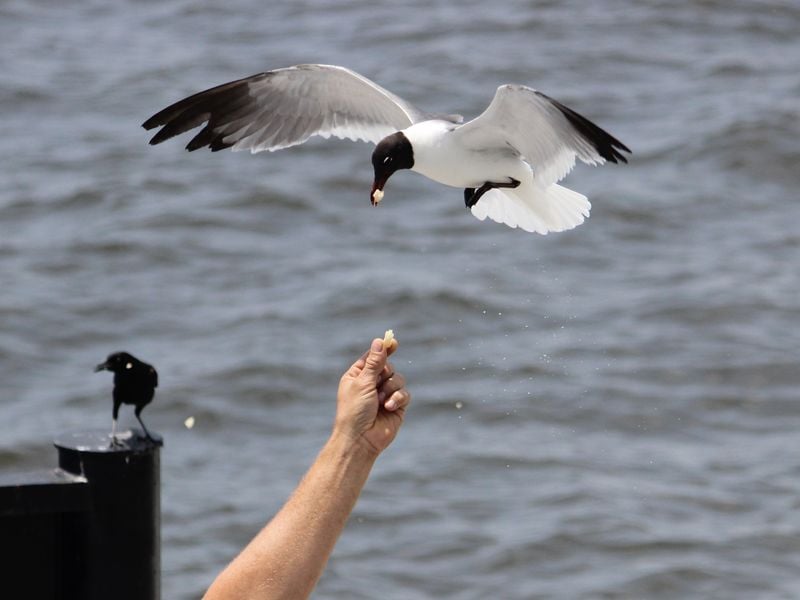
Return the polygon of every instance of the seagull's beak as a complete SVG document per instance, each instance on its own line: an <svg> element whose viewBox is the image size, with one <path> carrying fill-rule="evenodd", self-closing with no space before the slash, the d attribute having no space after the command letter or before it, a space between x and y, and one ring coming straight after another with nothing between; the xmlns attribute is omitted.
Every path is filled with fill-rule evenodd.
<svg viewBox="0 0 800 600"><path fill-rule="evenodd" d="M106 363L100 363L102 364L98 364L94 369L94 372L99 372L107 369L108 368L108 364Z"/></svg>
<svg viewBox="0 0 800 600"><path fill-rule="evenodd" d="M370 198L370 200L373 206L376 206L382 199L384 195L383 189L389 176L377 176L377 174L372 187Z"/></svg>

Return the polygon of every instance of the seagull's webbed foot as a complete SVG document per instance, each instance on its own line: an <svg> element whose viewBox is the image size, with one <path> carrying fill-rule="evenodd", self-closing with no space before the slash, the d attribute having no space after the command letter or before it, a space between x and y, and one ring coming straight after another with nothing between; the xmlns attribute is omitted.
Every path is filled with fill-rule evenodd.
<svg viewBox="0 0 800 600"><path fill-rule="evenodd" d="M515 188L520 185L520 181L510 177L510 182L501 183L493 182L486 182L478 188L465 188L464 193L465 206L470 210L485 193L492 189L499 188Z"/></svg>
<svg viewBox="0 0 800 600"><path fill-rule="evenodd" d="M116 448L124 446L124 444L117 439L116 435L112 434L110 438L109 448Z"/></svg>

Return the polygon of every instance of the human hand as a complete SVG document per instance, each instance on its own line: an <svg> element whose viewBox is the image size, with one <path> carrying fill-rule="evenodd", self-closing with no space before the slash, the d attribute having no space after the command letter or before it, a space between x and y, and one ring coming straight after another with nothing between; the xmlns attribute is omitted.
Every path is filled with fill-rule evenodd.
<svg viewBox="0 0 800 600"><path fill-rule="evenodd" d="M405 410L410 401L410 394L405 387L405 378L395 371L388 361L388 355L396 350L397 343L391 344L388 354L381 339L374 339L370 349L363 355L345 372L340 381L337 397L337 411L333 432L343 434L376 455L383 451L394 439L403 421Z"/></svg>

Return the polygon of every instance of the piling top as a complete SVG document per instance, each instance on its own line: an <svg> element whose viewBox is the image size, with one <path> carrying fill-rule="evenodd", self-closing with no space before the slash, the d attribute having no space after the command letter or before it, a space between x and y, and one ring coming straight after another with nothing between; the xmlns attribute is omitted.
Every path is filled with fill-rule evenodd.
<svg viewBox="0 0 800 600"><path fill-rule="evenodd" d="M146 451L163 445L163 439L160 435L153 433L155 442L147 438L142 431L135 429L119 432L116 436L117 444L111 445L110 433L106 430L99 430L79 432L70 432L62 434L54 439L55 446L61 450L70 450L79 452L102 453L114 454Z"/></svg>

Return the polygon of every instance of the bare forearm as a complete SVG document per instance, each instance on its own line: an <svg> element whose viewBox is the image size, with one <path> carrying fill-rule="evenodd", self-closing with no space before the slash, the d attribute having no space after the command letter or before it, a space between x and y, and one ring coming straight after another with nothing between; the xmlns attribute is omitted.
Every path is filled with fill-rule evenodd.
<svg viewBox="0 0 800 600"><path fill-rule="evenodd" d="M377 457L393 440L402 423L410 398L403 376L395 372L387 362L388 353L382 340L375 338L369 350L350 367L341 378L337 395L337 411L332 435L292 496L280 511L227 568L218 576L205 596L206 600L307 598L320 576ZM389 351L398 348L396 342Z"/></svg>
<svg viewBox="0 0 800 600"><path fill-rule="evenodd" d="M205 600L216 600L226 598L305 598L311 593L320 575L368 476L377 454L341 435L334 434L328 441L292 496L279 512L242 552L220 575L208 591Z"/></svg>

